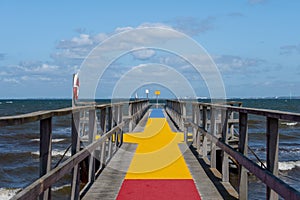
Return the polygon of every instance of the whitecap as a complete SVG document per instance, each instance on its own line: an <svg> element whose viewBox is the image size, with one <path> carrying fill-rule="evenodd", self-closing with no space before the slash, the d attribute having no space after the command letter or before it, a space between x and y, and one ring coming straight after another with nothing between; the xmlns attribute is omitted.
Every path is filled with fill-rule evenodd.
<svg viewBox="0 0 300 200"><path fill-rule="evenodd" d="M279 162L278 165L279 170L281 171L285 171L292 170L296 167L300 167L300 161L282 161L284 162ZM266 162L263 162L264 166L267 166ZM261 166L261 163L257 163L257 164Z"/></svg>
<svg viewBox="0 0 300 200"><path fill-rule="evenodd" d="M52 143L58 143L63 141L66 139L60 139L62 138L58 139L52 139ZM34 142L38 142L41 140L38 138L34 138L36 139L31 139L30 141Z"/></svg>
<svg viewBox="0 0 300 200"><path fill-rule="evenodd" d="M4 188L0 188L0 199L3 200L7 200L12 198L17 192L21 190L22 189L18 189Z"/></svg>
<svg viewBox="0 0 300 200"><path fill-rule="evenodd" d="M300 167L300 161L287 161L285 162L279 162L279 170L284 171L286 171L294 169L296 167Z"/></svg>
<svg viewBox="0 0 300 200"><path fill-rule="evenodd" d="M56 157L54 156L60 156L64 155L65 151L66 150L52 150L52 156ZM31 152L32 156L33 155L39 156L39 151L34 151L36 152ZM65 155L65 156L70 157L71 157L71 151L68 151Z"/></svg>
<svg viewBox="0 0 300 200"><path fill-rule="evenodd" d="M62 189L66 187L70 187L72 185L70 184L65 184L67 185L57 186L52 187L52 191L57 191Z"/></svg>

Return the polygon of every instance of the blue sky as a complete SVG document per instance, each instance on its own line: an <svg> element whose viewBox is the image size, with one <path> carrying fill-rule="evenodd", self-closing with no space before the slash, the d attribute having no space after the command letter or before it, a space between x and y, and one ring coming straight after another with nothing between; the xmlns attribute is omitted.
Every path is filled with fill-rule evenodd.
<svg viewBox="0 0 300 200"><path fill-rule="evenodd" d="M3 0L0 4L0 17L1 21L0 42L0 98L71 98L72 74L78 70L84 58L95 45L117 32L127 27L135 28L147 24L169 27L187 34L205 48L216 64L222 76L228 97L258 97L300 95L300 27L298 23L300 16L300 1L294 0L289 1L277 0L252 0L238 1L234 0L222 1L213 0L209 1L97 1L29 1ZM129 59L124 58L128 67L140 64ZM198 91L197 96L208 96L205 92ZM100 91L106 96L109 87Z"/></svg>

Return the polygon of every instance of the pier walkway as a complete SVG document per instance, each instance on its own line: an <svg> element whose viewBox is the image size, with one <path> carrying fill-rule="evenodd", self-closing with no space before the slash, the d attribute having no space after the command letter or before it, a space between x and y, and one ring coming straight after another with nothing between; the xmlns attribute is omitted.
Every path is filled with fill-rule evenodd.
<svg viewBox="0 0 300 200"><path fill-rule="evenodd" d="M235 199L229 195L223 197L214 184L209 178L202 167L184 141L184 136L182 132L174 132L170 127L170 121L165 113L162 109L152 109L146 115L145 119L141 120L141 124L145 124L145 127L137 126L138 132L124 134L124 143L105 169L92 186L83 199L173 199Z"/></svg>
<svg viewBox="0 0 300 200"><path fill-rule="evenodd" d="M40 160L39 164L40 178L29 185L16 194L12 199L51 199L55 192L52 188L61 180L69 182L71 186L68 190L70 199L199 199L248 199L248 176L253 176L266 185L266 199L276 200L280 196L285 199L300 200L300 192L279 178L278 160L280 121L293 123L300 122L300 114L281 111L241 107L241 103L237 102L216 103L192 102L176 100L168 100L158 109L152 108L148 100L138 100L128 102L119 102L108 104L94 104L56 110L40 111L21 115L0 117L0 127L20 125L33 122L39 122L40 134ZM67 117L70 121L71 157L67 158L54 166L52 159L52 131L55 126L53 122L63 116ZM266 165L259 165L248 156L248 129L252 115L262 117L265 124L266 158ZM231 167L235 167L236 174L231 173Z"/></svg>

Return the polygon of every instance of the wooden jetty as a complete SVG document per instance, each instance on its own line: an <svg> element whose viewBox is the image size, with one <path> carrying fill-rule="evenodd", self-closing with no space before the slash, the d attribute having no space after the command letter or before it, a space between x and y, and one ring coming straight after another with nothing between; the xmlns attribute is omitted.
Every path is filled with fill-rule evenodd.
<svg viewBox="0 0 300 200"><path fill-rule="evenodd" d="M14 196L13 199L51 199L51 186L67 174L72 174L70 199L152 199L165 199L169 198L186 199L248 199L248 177L250 173L262 181L266 186L266 199L278 199L278 195L285 199L300 199L300 192L296 190L278 178L278 162L279 120L300 122L300 114L269 110L247 108L241 107L241 103L231 102L224 104L216 104L196 102L192 103L178 100L167 100L163 109L153 109L147 100L131 101L133 102L82 106L57 110L43 111L16 116L0 117L0 127L25 124L29 122L40 121L40 178ZM72 156L55 168L51 168L52 161L51 157L52 119L57 117L71 115L72 136ZM266 118L266 141L267 168L265 169L248 158L248 115L258 115ZM236 191L230 183L230 166L232 162L238 165L239 180ZM87 170L82 167L82 162L88 163ZM81 179L84 169L87 181ZM188 106L191 111L190 117L187 112ZM80 145L83 140L86 146Z"/></svg>

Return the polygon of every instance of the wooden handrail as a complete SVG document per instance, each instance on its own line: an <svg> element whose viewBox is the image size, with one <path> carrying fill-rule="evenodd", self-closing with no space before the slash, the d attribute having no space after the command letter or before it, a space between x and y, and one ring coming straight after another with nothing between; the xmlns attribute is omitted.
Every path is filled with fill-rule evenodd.
<svg viewBox="0 0 300 200"><path fill-rule="evenodd" d="M30 185L17 194L11 199L16 200L23 200L33 199L38 196L52 185L62 178L65 174L69 173L72 169L90 155L92 151L93 151L102 144L118 130L126 124L122 123L114 128L104 135L98 140L94 142L68 159L60 165L49 172L45 175L40 178Z"/></svg>
<svg viewBox="0 0 300 200"><path fill-rule="evenodd" d="M268 170L261 167L256 163L246 157L242 154L223 142L218 138L212 135L208 132L198 125L192 122L186 122L185 125L194 127L198 129L203 133L207 134L208 137L209 135L209 140L210 140L217 145L217 146L228 154L249 171L272 189L282 196L283 198L293 200L300 199L300 192L296 190L292 187L284 182L282 180L275 176L269 171Z"/></svg>
<svg viewBox="0 0 300 200"><path fill-rule="evenodd" d="M39 196L45 199L51 198L51 192L49 188L67 173L73 170L71 198L76 199L80 198L79 163L90 156L89 163L89 180L88 184L92 184L97 173L104 167L118 149L122 143L123 127L130 123L139 121L148 108L148 100L138 100L140 101L121 102L108 104L71 107L62 109L41 111L13 116L0 117L0 127L6 126L19 125L31 122L40 121L40 178L17 194L12 199L35 199ZM52 117L66 116L64 115L72 115L72 156L60 165L57 167L51 170L51 149L52 127ZM89 131L88 136L90 144L82 150L80 151L79 129L78 131L80 120L80 111L88 112L88 121ZM98 110L100 115L101 128L104 133L99 140L94 141L95 135L98 132L96 122L96 110ZM101 151L100 160L101 166L96 173L94 167L94 150L99 147ZM124 118L122 107L125 104L129 104L133 111L128 118Z"/></svg>
<svg viewBox="0 0 300 200"><path fill-rule="evenodd" d="M290 186L277 177L278 173L278 168L279 120L284 120L296 122L300 122L300 114L296 113L281 111L265 109L238 107L232 105L241 105L241 103L232 102L220 104L196 102L192 102L192 122L188 117L184 117L178 112L181 102L172 100L167 106L167 111L170 116L176 118L172 120L178 123L182 123L180 119L184 119L184 136L186 143L188 136L188 127L193 127L193 142L195 142L197 149L202 151L203 158L207 156L208 144L207 140L211 140L210 165L212 168L216 168L216 145L222 152L222 167L222 181L228 182L229 178L228 155L236 161L240 165L239 182L238 188L241 199L247 199L248 193L248 177L247 170L267 185L267 199L278 199L278 194L287 199L300 199L300 192ZM261 167L252 161L247 157L248 137L248 114L262 116L266 118L266 155L267 169ZM234 132L234 124L239 124L239 141L238 150L233 149L228 143L229 131ZM239 118L237 122L232 113L238 113ZM208 115L208 110L210 114Z"/></svg>

